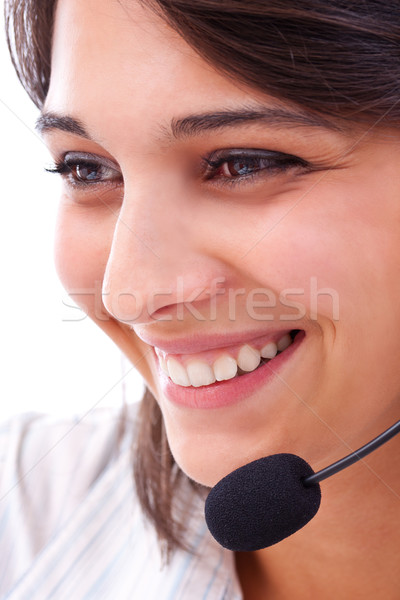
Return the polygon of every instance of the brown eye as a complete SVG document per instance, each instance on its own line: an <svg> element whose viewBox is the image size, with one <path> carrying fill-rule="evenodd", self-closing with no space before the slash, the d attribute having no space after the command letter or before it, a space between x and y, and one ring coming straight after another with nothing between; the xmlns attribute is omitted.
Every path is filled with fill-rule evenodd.
<svg viewBox="0 0 400 600"><path fill-rule="evenodd" d="M92 183L105 182L116 179L119 175L117 171L108 165L86 162L77 162L73 163L67 164L69 171L69 177L77 183L84 183L88 184Z"/></svg>
<svg viewBox="0 0 400 600"><path fill-rule="evenodd" d="M237 159L224 162L220 168L221 174L227 177L239 177L249 175L255 171L266 167L263 163L267 161L250 159L244 160Z"/></svg>
<svg viewBox="0 0 400 600"><path fill-rule="evenodd" d="M103 176L103 167L98 165L90 164L77 164L71 168L72 173L75 175L76 179L83 182L90 181L98 181L102 180Z"/></svg>
<svg viewBox="0 0 400 600"><path fill-rule="evenodd" d="M205 175L205 179L209 181L213 180L228 184L230 183L249 182L256 177L271 177L291 171L296 169L303 170L309 167L308 163L299 157L279 152L266 150L250 149L245 150L237 149L217 151L204 158L206 164Z"/></svg>
<svg viewBox="0 0 400 600"><path fill-rule="evenodd" d="M105 158L97 157L83 153L68 152L64 158L56 163L54 167L46 169L49 172L60 174L70 185L81 186L87 186L93 184L99 184L122 183L123 179L122 174L115 163Z"/></svg>

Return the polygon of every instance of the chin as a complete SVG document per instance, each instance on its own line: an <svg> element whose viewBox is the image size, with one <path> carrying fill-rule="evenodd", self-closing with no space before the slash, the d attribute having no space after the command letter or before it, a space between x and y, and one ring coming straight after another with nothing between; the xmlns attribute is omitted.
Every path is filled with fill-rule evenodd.
<svg viewBox="0 0 400 600"><path fill-rule="evenodd" d="M208 488L211 488L215 485L225 476L240 466L242 466L240 462L230 461L226 462L218 458L203 460L191 460L191 457L186 457L177 456L173 453L175 460L178 465L188 478L197 483Z"/></svg>
<svg viewBox="0 0 400 600"><path fill-rule="evenodd" d="M167 427L167 435L171 451L178 466L190 479L201 485L211 488L224 477L236 469L252 461L272 453L277 446L273 443L266 448L265 440L262 444L256 444L245 436L241 438L237 436L233 439L224 434L208 436L199 434L175 435Z"/></svg>

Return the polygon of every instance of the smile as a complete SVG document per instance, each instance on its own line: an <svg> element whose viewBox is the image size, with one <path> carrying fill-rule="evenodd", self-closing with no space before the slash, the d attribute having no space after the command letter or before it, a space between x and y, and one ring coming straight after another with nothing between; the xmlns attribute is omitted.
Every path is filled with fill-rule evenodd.
<svg viewBox="0 0 400 600"><path fill-rule="evenodd" d="M155 351L158 358L160 367L164 374L175 384L179 386L196 388L206 386L236 378L254 371L263 365L270 362L292 345L298 330L293 330L271 340L266 337L235 347L209 351L196 356L186 355L169 355L155 347Z"/></svg>

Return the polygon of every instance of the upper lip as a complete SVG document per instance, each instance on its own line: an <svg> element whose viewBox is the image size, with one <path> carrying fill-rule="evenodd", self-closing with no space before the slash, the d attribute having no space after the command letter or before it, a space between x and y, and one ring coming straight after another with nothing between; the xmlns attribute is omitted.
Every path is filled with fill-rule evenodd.
<svg viewBox="0 0 400 600"><path fill-rule="evenodd" d="M135 328L135 332L142 341L149 345L157 348L168 354L191 354L200 353L208 350L228 348L228 347L251 342L259 338L268 336L269 341L277 341L284 335L294 329L292 328L286 328L284 329L273 329L265 331L256 330L244 332L237 332L230 334L210 334L206 335L194 334L188 334L187 336L174 339L166 339L155 336L148 332L141 330L139 333Z"/></svg>

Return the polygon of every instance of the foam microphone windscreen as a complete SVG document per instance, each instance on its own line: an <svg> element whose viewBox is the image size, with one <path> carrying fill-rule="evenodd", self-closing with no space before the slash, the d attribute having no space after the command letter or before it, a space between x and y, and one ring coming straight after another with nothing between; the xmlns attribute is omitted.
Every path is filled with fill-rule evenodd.
<svg viewBox="0 0 400 600"><path fill-rule="evenodd" d="M314 473L309 464L301 458L292 454L277 454L256 460L239 468L226 476L212 488L206 501L205 512L206 522L211 533L221 546L233 551L252 551L271 546L294 533L310 521L319 509L321 498L320 485L316 484L306 487L302 484L302 479Z"/></svg>

